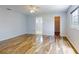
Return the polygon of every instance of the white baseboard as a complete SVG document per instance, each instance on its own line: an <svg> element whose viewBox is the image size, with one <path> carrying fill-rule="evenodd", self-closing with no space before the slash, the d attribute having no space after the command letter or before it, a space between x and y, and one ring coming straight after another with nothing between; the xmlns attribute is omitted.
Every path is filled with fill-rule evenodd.
<svg viewBox="0 0 79 59"><path fill-rule="evenodd" d="M66 36L70 42L74 47L79 54L79 50L75 44L67 34Z"/></svg>
<svg viewBox="0 0 79 59"><path fill-rule="evenodd" d="M0 39L0 41L7 40L11 38L13 38L21 35L28 34L26 33L23 33L19 34L13 35L3 38L4 39Z"/></svg>

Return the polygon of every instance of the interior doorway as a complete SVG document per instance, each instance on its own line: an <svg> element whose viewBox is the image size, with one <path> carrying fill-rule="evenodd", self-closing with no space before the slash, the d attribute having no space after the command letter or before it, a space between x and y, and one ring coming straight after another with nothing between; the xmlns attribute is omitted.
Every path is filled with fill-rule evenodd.
<svg viewBox="0 0 79 59"><path fill-rule="evenodd" d="M54 26L55 28L54 27L55 30L54 35L56 36L60 36L60 16L55 16L54 19L54 24L55 22Z"/></svg>

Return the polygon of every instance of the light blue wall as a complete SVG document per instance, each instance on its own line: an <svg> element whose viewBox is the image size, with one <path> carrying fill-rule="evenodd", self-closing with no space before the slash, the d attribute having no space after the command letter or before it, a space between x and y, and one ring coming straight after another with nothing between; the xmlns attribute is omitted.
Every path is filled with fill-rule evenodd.
<svg viewBox="0 0 79 59"><path fill-rule="evenodd" d="M70 12L71 12L78 6L74 5L68 10L67 15L67 19L66 26L67 24L66 29L66 35L68 38L69 39L70 39L78 50L79 53L79 30L78 29L72 28L71 23L71 19L72 21L71 16Z"/></svg>
<svg viewBox="0 0 79 59"><path fill-rule="evenodd" d="M66 21L65 23L66 19L66 13L53 13L49 14L46 14L38 15L38 18L40 15L43 19L43 34L46 35L54 35L54 17L56 16L60 16L61 17L60 21L61 19L60 24L60 33L61 31L60 35L63 36L65 35L65 31Z"/></svg>
<svg viewBox="0 0 79 59"><path fill-rule="evenodd" d="M36 17L31 15L28 15L27 26L27 34L35 34L35 26L36 22L35 24L36 20Z"/></svg>
<svg viewBox="0 0 79 59"><path fill-rule="evenodd" d="M64 36L65 35L65 31L66 21L66 13L53 13L51 14L44 14L33 16L28 16L28 22L27 20L28 24L28 27L27 25L28 29L27 32L31 34L31 33L34 34L35 34L35 27L36 17L42 17L43 19L43 35L54 35L54 16L60 16L61 18L61 22L60 20L61 24L60 25L61 29L60 27L61 31L60 29L61 33L60 32L61 36Z"/></svg>
<svg viewBox="0 0 79 59"><path fill-rule="evenodd" d="M23 14L17 12L11 11L9 11L5 9L0 8L0 41L3 40L7 39L20 35L27 33L27 25L26 27L27 23L27 16Z"/></svg>

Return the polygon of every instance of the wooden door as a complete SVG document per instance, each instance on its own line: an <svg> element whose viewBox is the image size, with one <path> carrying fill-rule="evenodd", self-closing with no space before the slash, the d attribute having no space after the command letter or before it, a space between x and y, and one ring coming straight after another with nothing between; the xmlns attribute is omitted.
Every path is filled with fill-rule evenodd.
<svg viewBox="0 0 79 59"><path fill-rule="evenodd" d="M60 16L55 16L55 35L60 36Z"/></svg>

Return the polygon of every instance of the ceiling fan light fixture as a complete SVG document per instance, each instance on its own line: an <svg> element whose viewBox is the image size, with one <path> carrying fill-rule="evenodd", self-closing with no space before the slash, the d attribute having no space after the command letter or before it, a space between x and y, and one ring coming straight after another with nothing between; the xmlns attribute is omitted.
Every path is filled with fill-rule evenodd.
<svg viewBox="0 0 79 59"><path fill-rule="evenodd" d="M34 10L30 10L30 13L35 13L35 11Z"/></svg>
<svg viewBox="0 0 79 59"><path fill-rule="evenodd" d="M30 10L30 13L34 13L38 11L39 7L34 5L30 5L26 7L28 7L28 10Z"/></svg>

